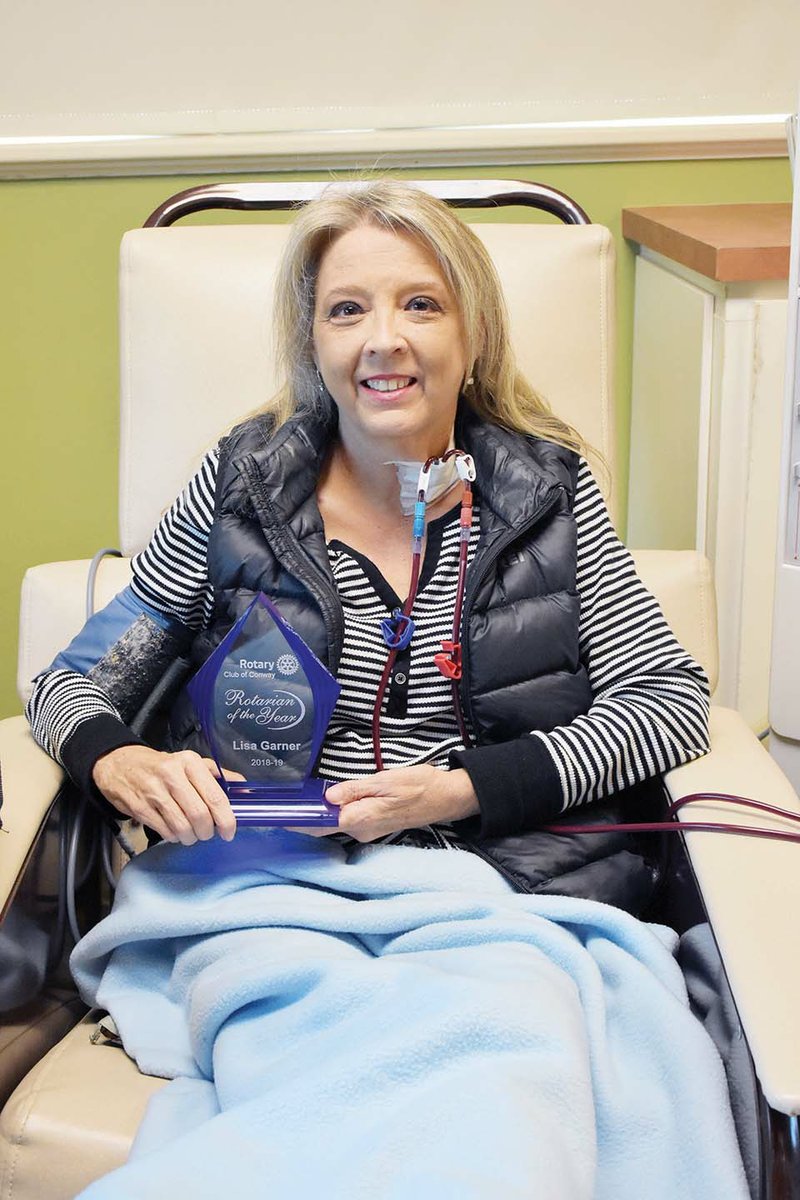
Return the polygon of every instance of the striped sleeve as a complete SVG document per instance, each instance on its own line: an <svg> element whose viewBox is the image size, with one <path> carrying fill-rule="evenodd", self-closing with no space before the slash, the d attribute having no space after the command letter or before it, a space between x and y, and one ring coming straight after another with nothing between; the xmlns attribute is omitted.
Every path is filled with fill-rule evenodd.
<svg viewBox="0 0 800 1200"><path fill-rule="evenodd" d="M206 454L197 473L160 521L148 546L132 559L132 589L141 600L195 630L204 628L210 618L213 594L207 575L207 542L214 515L214 503L218 465L218 452L216 448Z"/></svg>
<svg viewBox="0 0 800 1200"><path fill-rule="evenodd" d="M86 764L119 745L137 740L126 726L137 706L129 701L141 698L154 684L176 646L209 622L213 595L206 568L207 541L213 518L218 459L216 448L206 455L197 473L162 518L147 548L132 559L132 585L89 621L73 641L36 680L26 710L35 740L79 782L84 782Z"/></svg>
<svg viewBox="0 0 800 1200"><path fill-rule="evenodd" d="M31 725L33 735L38 744L61 765L65 766L63 748L79 727L95 718L105 716L117 721L122 721L116 708L104 691L84 676L72 671L57 669L48 671L35 679L33 692L26 707L26 715Z"/></svg>
<svg viewBox="0 0 800 1200"><path fill-rule="evenodd" d="M581 463L575 506L578 546L577 585L581 600L580 655L587 668L594 699L589 712L564 727L533 735L547 751L559 777L563 810L616 792L706 753L708 749L709 686L703 670L678 643L655 600L638 577L630 554L617 537L598 487L585 461Z"/></svg>

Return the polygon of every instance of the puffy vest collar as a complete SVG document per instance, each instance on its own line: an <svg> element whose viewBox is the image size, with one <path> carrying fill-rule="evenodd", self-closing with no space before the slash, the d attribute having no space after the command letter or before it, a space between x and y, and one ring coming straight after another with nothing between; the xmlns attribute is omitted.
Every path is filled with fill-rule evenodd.
<svg viewBox="0 0 800 1200"><path fill-rule="evenodd" d="M456 445L470 453L475 461L477 479L476 486L481 498L482 508L488 509L496 521L508 528L522 527L541 509L556 488L562 487L569 496L573 495L577 469L577 455L559 446L487 423L462 403L459 410L455 435ZM487 522L488 513L484 513L483 520Z"/></svg>
<svg viewBox="0 0 800 1200"><path fill-rule="evenodd" d="M239 469L252 485L256 483L261 497L277 522L288 522L297 513L305 508L314 494L321 469L338 424L336 411L332 404L318 410L301 409L273 435L271 431L274 418L268 413L245 423L233 431L227 449L227 456L238 465Z"/></svg>
<svg viewBox="0 0 800 1200"><path fill-rule="evenodd" d="M577 456L565 449L485 422L462 402L456 419L455 444L470 453L476 462L477 486L483 504L497 523L509 528L523 524L540 509L554 489L561 487L571 496L574 489ZM338 425L335 407L332 403L312 409L301 409L272 436L272 417L267 414L245 423L232 433L227 453L252 484L257 480L259 491L275 520L287 522L303 508L307 514L322 466Z"/></svg>

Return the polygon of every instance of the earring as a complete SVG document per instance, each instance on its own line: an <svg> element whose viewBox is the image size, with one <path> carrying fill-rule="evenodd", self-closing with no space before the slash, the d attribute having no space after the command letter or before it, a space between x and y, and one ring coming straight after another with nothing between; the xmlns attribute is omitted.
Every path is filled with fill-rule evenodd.
<svg viewBox="0 0 800 1200"><path fill-rule="evenodd" d="M326 389L320 372L318 366L315 366L315 368L317 379L317 388L320 396L324 396Z"/></svg>

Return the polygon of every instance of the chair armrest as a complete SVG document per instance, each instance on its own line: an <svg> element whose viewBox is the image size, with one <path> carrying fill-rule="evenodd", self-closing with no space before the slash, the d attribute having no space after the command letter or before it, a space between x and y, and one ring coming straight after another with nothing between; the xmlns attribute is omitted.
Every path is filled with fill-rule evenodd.
<svg viewBox="0 0 800 1200"><path fill-rule="evenodd" d="M25 717L15 717L0 721L0 777L2 781L2 806L0 813L3 828L0 834L0 921L5 916L64 777L64 772L34 741Z"/></svg>
<svg viewBox="0 0 800 1200"><path fill-rule="evenodd" d="M800 958L796 951L797 922L800 909L800 844L695 831L683 835L765 1098L776 1111L791 1115L800 1113L800 1040L797 1036L797 1015L800 1008ZM673 800L700 791L731 793L774 804L800 814L800 800L783 773L739 715L730 709L711 709L711 750L708 755L667 773L666 783ZM787 829L798 834L800 826L783 819L721 802L690 803L678 813L683 821L697 820Z"/></svg>

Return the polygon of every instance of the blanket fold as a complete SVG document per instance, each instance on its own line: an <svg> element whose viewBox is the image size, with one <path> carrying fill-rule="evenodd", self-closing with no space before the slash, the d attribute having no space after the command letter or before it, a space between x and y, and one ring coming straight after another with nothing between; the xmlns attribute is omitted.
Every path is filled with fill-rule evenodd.
<svg viewBox="0 0 800 1200"><path fill-rule="evenodd" d="M124 869L113 912L75 948L71 965L86 1002L109 1009L131 1054L143 1070L175 1080L153 1099L127 1165L89 1187L86 1200L155 1200L176 1193L202 1200L220 1195L381 1200L514 1200L640 1200L748 1200L720 1062L709 1038L689 1010L670 930L643 925L618 909L568 897L515 894L485 862L465 852L375 845L348 853L335 842L280 830L245 829L231 842L155 846Z"/></svg>

